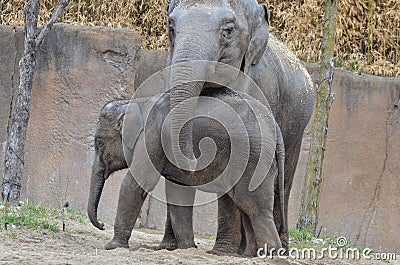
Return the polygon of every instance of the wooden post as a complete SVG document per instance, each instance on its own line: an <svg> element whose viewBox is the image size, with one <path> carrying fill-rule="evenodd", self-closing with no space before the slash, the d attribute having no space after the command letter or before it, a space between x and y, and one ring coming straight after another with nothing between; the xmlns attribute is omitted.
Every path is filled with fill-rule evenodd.
<svg viewBox="0 0 400 265"><path fill-rule="evenodd" d="M316 96L316 105L314 121L312 129L312 133L309 156L303 190L301 205L296 228L300 230L307 230L312 231L315 235L316 227L318 220L318 201L323 177L322 173L326 138L327 137L329 112L334 100L332 92L332 85L334 70L334 54L336 23L336 17L338 6L338 0L326 0L325 17L324 30L322 48L322 56L320 66L320 82L316 87L317 91Z"/></svg>
<svg viewBox="0 0 400 265"><path fill-rule="evenodd" d="M0 26L2 23L2 0L0 0Z"/></svg>
<svg viewBox="0 0 400 265"><path fill-rule="evenodd" d="M24 53L19 63L19 73L20 79L15 106L12 112L12 118L11 127L9 132L6 152L5 157L5 169L2 186L2 196L4 201L17 201L20 197L22 170L24 163L24 150L26 133L29 119L31 98L32 94L32 86L35 69L37 52L45 37L51 28L61 15L63 10L68 4L68 0L62 0L60 4L53 14L49 22L39 31L37 26L40 4L40 0L29 0L24 12L24 27L25 31L24 46Z"/></svg>

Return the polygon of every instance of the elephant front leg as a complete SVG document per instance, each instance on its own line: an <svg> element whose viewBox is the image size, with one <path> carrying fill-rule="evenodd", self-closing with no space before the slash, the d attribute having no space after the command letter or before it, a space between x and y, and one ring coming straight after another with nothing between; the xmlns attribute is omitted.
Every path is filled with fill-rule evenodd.
<svg viewBox="0 0 400 265"><path fill-rule="evenodd" d="M226 194L218 198L218 228L216 241L213 248L209 253L219 255L227 255L238 254L240 250L241 246L242 233L241 220L241 216L240 212L231 198Z"/></svg>
<svg viewBox="0 0 400 265"><path fill-rule="evenodd" d="M170 215L171 226L177 243L177 248L182 249L193 248L197 248L194 242L193 223L193 206L195 195L195 189L186 186L182 186L171 182L166 179L166 194L168 205L167 204L168 213L166 213Z"/></svg>
<svg viewBox="0 0 400 265"><path fill-rule="evenodd" d="M124 248L129 248L128 242L132 231L139 214L144 201L147 196L147 192L139 186L139 185L131 175L130 171L128 171L122 182L120 190L117 212L114 227L114 236L112 240L105 245L105 249L109 250L121 247Z"/></svg>
<svg viewBox="0 0 400 265"><path fill-rule="evenodd" d="M173 230L171 222L170 210L170 206L171 205L167 204L167 217L165 227L164 235L162 241L159 245L158 249L161 249L174 250L178 248L178 244L175 236Z"/></svg>

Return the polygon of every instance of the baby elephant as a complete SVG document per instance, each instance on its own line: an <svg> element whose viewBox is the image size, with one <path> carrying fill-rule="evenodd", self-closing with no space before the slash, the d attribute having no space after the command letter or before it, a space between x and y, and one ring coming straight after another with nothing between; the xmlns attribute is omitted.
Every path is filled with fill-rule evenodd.
<svg viewBox="0 0 400 265"><path fill-rule="evenodd" d="M219 194L218 206L224 208L225 213L239 212L244 230L243 239L239 226L238 231L239 238L217 240L213 250L251 255L266 244L270 248L280 249L281 243L273 220L274 188L278 184L282 203L284 191L284 146L280 128L276 123L269 108L251 97L223 89L214 89L204 90L199 98L193 122L193 146L197 161L196 172L190 172L180 169L173 164L175 154L171 154L170 130L162 128L169 125L168 114L170 110L169 95L165 94L147 98L139 98L132 101L117 101L107 104L102 110L95 138L96 159L93 166L88 211L91 222L101 230L104 225L97 221L97 207L105 181L112 172L129 166L129 170L121 186L113 240L106 245L107 250L119 247L128 247L128 241L142 205L148 193L153 190L159 180L160 173L166 178L166 193L168 204L166 231L162 244L167 248L181 248L194 247L191 210L194 199L194 188ZM231 217L218 215L226 221L220 222L231 228ZM287 229L282 215L282 225L280 229ZM285 212L281 203L281 213Z"/></svg>

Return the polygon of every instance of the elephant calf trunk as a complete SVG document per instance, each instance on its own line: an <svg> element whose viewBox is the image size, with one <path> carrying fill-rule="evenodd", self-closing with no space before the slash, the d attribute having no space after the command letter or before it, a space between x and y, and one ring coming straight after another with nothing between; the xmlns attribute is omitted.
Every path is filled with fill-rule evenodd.
<svg viewBox="0 0 400 265"><path fill-rule="evenodd" d="M105 180L101 180L97 182L91 187L91 191L88 204L88 208L87 210L89 219L93 225L97 228L101 230L104 230L104 224L97 219L97 210L101 195L104 186Z"/></svg>

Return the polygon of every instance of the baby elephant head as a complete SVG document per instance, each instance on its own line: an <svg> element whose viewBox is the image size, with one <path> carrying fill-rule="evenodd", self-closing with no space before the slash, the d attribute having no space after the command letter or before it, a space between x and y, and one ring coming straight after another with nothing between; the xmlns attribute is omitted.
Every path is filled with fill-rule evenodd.
<svg viewBox="0 0 400 265"><path fill-rule="evenodd" d="M133 152L138 139L144 129L143 115L148 110L145 106L150 106L152 105L148 98L143 99L125 100L120 100L112 101L106 104L101 111L95 134L95 157L92 169L89 200L88 203L88 215L91 222L94 226L102 230L104 229L104 225L97 220L97 209L105 182L113 172L126 168L131 164ZM159 101L157 96L153 98L154 102L156 106L163 106L156 109L160 111L153 114L151 125L158 124L165 115L159 115L159 112L166 113L169 108L169 104L168 97L164 95ZM154 128L150 125L150 131L155 132Z"/></svg>
<svg viewBox="0 0 400 265"><path fill-rule="evenodd" d="M88 205L88 214L90 220L94 226L100 229L104 229L104 225L97 220L97 210L104 184L106 179L115 171L127 168L127 164L124 155L122 143L122 128L123 120L127 106L128 100L117 100L106 104L101 111L95 134L95 158L92 168L90 190Z"/></svg>

